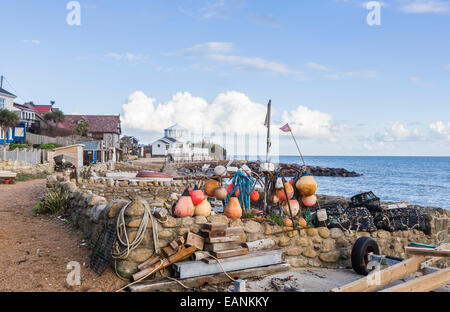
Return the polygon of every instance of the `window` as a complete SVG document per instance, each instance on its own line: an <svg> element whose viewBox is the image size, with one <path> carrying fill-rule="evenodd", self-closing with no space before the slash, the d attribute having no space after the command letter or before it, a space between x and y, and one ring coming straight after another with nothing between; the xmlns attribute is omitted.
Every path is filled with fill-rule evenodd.
<svg viewBox="0 0 450 312"><path fill-rule="evenodd" d="M0 108L4 108L4 99L2 98L0 98Z"/></svg>

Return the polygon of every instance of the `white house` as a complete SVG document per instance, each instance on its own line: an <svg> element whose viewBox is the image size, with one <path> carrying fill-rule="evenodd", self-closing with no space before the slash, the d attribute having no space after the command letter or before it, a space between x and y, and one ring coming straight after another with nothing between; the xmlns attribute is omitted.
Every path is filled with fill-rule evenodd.
<svg viewBox="0 0 450 312"><path fill-rule="evenodd" d="M11 111L15 111L14 106L14 101L16 97L15 95L7 91L1 87L0 88L0 109L7 109ZM6 136L6 143L5 140L5 135L4 131L0 129L0 144L8 143L12 142L13 138L13 129L9 130L7 135Z"/></svg>
<svg viewBox="0 0 450 312"><path fill-rule="evenodd" d="M209 156L209 150L203 148L195 147L193 141L192 143L189 139L190 134L189 130L177 124L169 128L165 129L164 133L164 137L156 141L152 145L152 157L170 157L175 160L176 159L207 159Z"/></svg>

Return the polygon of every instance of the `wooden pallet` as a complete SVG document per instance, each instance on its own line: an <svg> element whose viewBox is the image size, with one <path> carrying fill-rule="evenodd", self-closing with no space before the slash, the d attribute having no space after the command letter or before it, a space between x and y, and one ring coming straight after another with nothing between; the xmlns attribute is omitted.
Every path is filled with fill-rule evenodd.
<svg viewBox="0 0 450 312"><path fill-rule="evenodd" d="M404 277L414 273L424 268L424 264L430 266L438 261L444 256L448 256L448 251L450 244L445 244L435 249L421 250L424 248L416 248L406 247L406 253L410 254L414 254L414 256L404 261L380 271L376 277L377 281L374 283L374 276L370 275L347 285L333 289L332 292L371 292L379 290ZM450 269L441 270L437 269L434 272L398 285L383 290L383 292L417 292L432 291L440 288L450 283ZM438 255L431 258L430 255Z"/></svg>

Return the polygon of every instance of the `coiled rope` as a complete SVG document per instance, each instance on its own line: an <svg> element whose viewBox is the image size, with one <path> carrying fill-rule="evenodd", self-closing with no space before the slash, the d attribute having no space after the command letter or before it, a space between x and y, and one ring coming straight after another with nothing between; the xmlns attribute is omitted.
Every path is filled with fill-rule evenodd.
<svg viewBox="0 0 450 312"><path fill-rule="evenodd" d="M256 184L252 177L252 173L248 174L239 169L236 173L232 181L233 188L230 191L225 201L226 206L231 197L235 196L236 192L239 191L239 196L237 196L242 207L246 210L250 209L250 196L253 192L255 190Z"/></svg>

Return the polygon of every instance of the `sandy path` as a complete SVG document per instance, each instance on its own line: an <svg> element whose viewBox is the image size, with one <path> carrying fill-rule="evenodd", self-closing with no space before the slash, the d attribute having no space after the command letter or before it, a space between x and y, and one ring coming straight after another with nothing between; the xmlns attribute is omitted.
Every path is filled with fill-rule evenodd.
<svg viewBox="0 0 450 312"><path fill-rule="evenodd" d="M33 217L33 207L45 192L45 180L36 180L12 185L0 185L0 292L33 291L51 292L70 291L113 291L123 286L124 282L118 279L109 268L100 278L89 269L89 250L83 246L82 233L56 218L45 216ZM81 266L81 286L71 287L67 285L66 280L68 273L67 264L72 261L78 261Z"/></svg>

